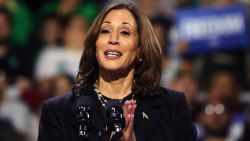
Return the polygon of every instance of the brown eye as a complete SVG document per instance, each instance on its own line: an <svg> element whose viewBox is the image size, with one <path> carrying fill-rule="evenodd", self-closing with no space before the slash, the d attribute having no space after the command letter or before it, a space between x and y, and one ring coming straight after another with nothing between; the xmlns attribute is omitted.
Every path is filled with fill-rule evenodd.
<svg viewBox="0 0 250 141"><path fill-rule="evenodd" d="M129 36L130 34L130 33L126 31L122 31L121 34L124 35Z"/></svg>
<svg viewBox="0 0 250 141"><path fill-rule="evenodd" d="M101 29L103 30L100 30L100 33L106 34L111 32L110 31L105 29Z"/></svg>

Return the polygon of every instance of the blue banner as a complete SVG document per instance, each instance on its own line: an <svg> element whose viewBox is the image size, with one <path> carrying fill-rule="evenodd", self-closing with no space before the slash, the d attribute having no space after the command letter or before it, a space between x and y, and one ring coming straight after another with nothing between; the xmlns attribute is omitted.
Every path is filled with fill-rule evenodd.
<svg viewBox="0 0 250 141"><path fill-rule="evenodd" d="M248 46L249 41L248 28L249 24L247 20L247 8L242 5L236 5L228 7L210 7L205 8L205 7L197 9L189 9L181 10L177 11L176 19L177 25L178 40L183 40L188 42L189 46L187 54L195 54L199 53L210 52L220 50L226 50L244 48Z"/></svg>

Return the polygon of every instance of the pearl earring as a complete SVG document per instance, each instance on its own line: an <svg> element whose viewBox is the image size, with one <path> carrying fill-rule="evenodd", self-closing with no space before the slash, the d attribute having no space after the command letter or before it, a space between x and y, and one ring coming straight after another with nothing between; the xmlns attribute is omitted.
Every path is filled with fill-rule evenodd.
<svg viewBox="0 0 250 141"><path fill-rule="evenodd" d="M138 58L140 59L137 59L137 63L141 63L142 62L142 58Z"/></svg>

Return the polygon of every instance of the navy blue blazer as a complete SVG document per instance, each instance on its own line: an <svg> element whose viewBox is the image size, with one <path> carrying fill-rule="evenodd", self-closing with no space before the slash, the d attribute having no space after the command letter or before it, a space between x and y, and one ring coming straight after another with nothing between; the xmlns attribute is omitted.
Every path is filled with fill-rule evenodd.
<svg viewBox="0 0 250 141"><path fill-rule="evenodd" d="M136 138L137 141L196 141L196 130L192 122L191 116L187 106L185 96L181 93L171 90L163 88L160 88L160 94L152 97L136 98L137 102L137 107L135 113L134 129ZM86 140L89 141L107 141L107 137L103 134L103 135L99 137L97 132L94 131L90 134L88 139L83 138L78 136L75 130L74 119L74 104L77 96L72 94L68 94L63 96L55 97L44 102L42 107L42 111L40 120L39 129L38 141L82 141ZM103 129L105 126L105 111L100 102L97 98L97 94L91 90L89 91L85 91L84 93L92 97L94 102L93 122L93 126L96 129Z"/></svg>

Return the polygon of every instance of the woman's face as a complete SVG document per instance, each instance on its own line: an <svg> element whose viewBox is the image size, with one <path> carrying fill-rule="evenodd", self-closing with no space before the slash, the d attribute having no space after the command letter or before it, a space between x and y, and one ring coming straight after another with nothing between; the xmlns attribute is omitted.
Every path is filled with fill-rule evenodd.
<svg viewBox="0 0 250 141"><path fill-rule="evenodd" d="M96 57L100 67L105 70L126 70L131 66L134 64L137 54L137 48L139 40L139 37L137 29L137 24L135 19L131 13L127 10L123 9L119 10L113 10L108 13L104 19L102 23L100 28L100 32L96 42Z"/></svg>

